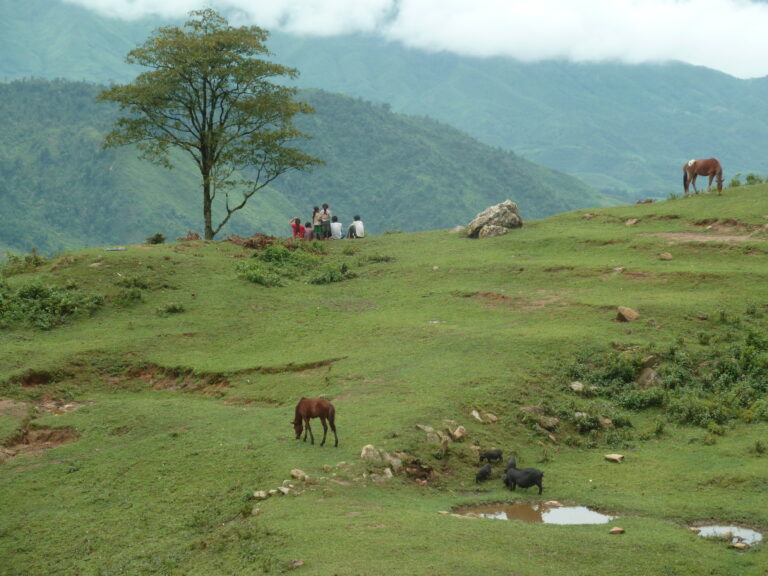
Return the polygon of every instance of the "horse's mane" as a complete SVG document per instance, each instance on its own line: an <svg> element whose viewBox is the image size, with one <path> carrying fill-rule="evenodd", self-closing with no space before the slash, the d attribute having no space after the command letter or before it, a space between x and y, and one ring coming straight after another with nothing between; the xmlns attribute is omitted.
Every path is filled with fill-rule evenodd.
<svg viewBox="0 0 768 576"><path fill-rule="evenodd" d="M302 397L295 407L295 415L294 422L301 422L301 419L300 408L306 399L305 397Z"/></svg>

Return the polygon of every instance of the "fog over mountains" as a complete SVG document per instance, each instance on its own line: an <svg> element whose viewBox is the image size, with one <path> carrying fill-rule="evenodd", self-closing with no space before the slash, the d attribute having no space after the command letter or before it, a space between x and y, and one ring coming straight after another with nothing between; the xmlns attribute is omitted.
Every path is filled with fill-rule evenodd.
<svg viewBox="0 0 768 576"><path fill-rule="evenodd" d="M273 32L269 44L277 60L300 69L299 85L347 94L391 106L392 111L427 116L454 126L491 145L509 149L533 161L575 175L595 188L624 201L644 197L662 197L681 191L681 165L690 158L716 156L723 162L727 181L737 173L768 173L763 151L768 144L768 78L740 79L712 69L679 63L625 65L616 63L575 63L564 60L529 62L501 57L467 57L448 51L423 51L366 31L356 34L317 36ZM124 54L159 24L170 20L158 16L129 21L106 17L74 3L42 0L20 6L10 0L0 0L2 23L0 79L36 76L73 78L98 82L123 81L136 73L123 63ZM753 37L751 30L729 32L735 43L742 36ZM750 8L759 22L766 5L761 4ZM695 29L681 26L689 36L697 36ZM146 11L148 3L128 3ZM283 12L283 27L293 21ZM188 3L175 3L176 12ZM170 10L174 3L158 3ZM100 4L78 0L79 4Z"/></svg>

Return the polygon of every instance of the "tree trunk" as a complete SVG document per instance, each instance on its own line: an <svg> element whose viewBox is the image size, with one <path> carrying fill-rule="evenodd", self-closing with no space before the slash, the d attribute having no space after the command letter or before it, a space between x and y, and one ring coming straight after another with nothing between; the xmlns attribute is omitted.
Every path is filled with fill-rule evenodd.
<svg viewBox="0 0 768 576"><path fill-rule="evenodd" d="M212 226L212 203L210 178L208 174L203 174L203 203L204 225L204 236L206 240L214 240L214 232Z"/></svg>

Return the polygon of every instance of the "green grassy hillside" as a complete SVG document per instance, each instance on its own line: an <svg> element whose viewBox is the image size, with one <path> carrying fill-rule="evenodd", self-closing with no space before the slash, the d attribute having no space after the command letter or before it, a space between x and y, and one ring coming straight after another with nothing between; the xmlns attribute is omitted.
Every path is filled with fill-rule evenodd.
<svg viewBox="0 0 768 576"><path fill-rule="evenodd" d="M226 241L127 246L124 251L84 250L45 260L30 255L6 261L0 292L0 574L251 574L297 572L305 574L502 574L647 575L762 575L767 561L765 543L741 551L691 533L689 524L710 520L768 531L764 507L768 435L766 310L768 186L746 186L723 194L614 208L584 210L538 220L498 238L476 241L446 230L377 236L363 240L253 248ZM608 525L563 526L456 517L445 513L465 504L553 499L592 507L618 517ZM336 404L340 447L312 445L293 439L293 408L299 397L323 395ZM519 466L544 469L544 492L505 489L497 465L489 482L475 484L479 451L496 447L516 456ZM359 458L368 444L397 456L404 465L388 480L383 465ZM467 438L442 445L416 425L442 430L465 426ZM629 322L616 321L618 306L633 308L640 316ZM644 367L656 370L655 384L635 384ZM260 501L253 493L280 488L288 491ZM605 461L608 452L625 455L621 465ZM291 479L293 468L310 475L308 479ZM569 387L575 380L585 384L581 394ZM615 525L627 532L609 535Z"/></svg>
<svg viewBox="0 0 768 576"><path fill-rule="evenodd" d="M296 122L312 138L306 148L327 163L310 174L288 175L275 181L270 188L251 199L245 209L235 215L222 234L252 235L255 231L287 236L290 217L310 218L312 206L327 202L346 225L356 213L362 215L370 233L395 230L412 231L451 227L469 222L479 211L508 198L518 202L524 219L541 217L561 211L611 202L576 179L533 164L509 152L491 148L450 127L428 119L397 115L383 107L346 97L307 90L296 97L315 106L316 114ZM115 108L94 102L100 87L86 83L34 80L0 85L0 204L6 224L0 230L0 247L18 252L34 249L49 253L95 245L137 243L158 232L171 240L202 229L202 206L198 171L187 157L179 157L176 170L170 171L139 160L134 149L102 150L102 141L117 116Z"/></svg>

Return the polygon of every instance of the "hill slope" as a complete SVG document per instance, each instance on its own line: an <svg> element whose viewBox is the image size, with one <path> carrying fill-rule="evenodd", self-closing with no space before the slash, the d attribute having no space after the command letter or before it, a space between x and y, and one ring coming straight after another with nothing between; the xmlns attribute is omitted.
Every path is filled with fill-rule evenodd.
<svg viewBox="0 0 768 576"><path fill-rule="evenodd" d="M543 564L551 573L598 576L664 574L764 575L768 551L764 543L740 552L724 539L703 539L688 528L707 520L765 530L765 440L768 433L768 349L766 307L768 185L711 196L567 214L533 222L505 236L479 241L446 231L380 235L363 240L250 249L227 242L182 242L115 252L92 249L4 266L0 295L0 573L10 574L275 574L298 568L300 574L541 574ZM588 506L616 517L607 525L565 526L453 517L462 505L551 501ZM316 445L296 440L291 421L299 397L326 396L334 402L340 447L320 446L320 425L314 420ZM544 492L505 489L497 463L488 482L475 483L479 451L496 447L544 473ZM367 444L388 453L390 465L359 456ZM617 306L630 306L641 315L632 322L617 322ZM462 426L465 439L442 444L437 434ZM280 277L283 287L257 284L269 273ZM609 453L625 454L622 465L605 461ZM612 526L626 530L620 537L608 534ZM636 382L651 367L656 377Z"/></svg>
<svg viewBox="0 0 768 576"><path fill-rule="evenodd" d="M362 101L314 91L301 93L299 98L315 105L318 113L298 123L313 138L306 147L328 164L309 175L293 175L276 181L269 190L256 196L223 233L287 235L289 217L309 218L312 206L327 201L346 224L356 212L362 214L370 233L396 229L412 231L466 224L477 212L508 198L519 202L524 218L535 218L565 210L608 203L606 199L571 177L535 165L509 152L492 148L433 120L406 117ZM180 158L178 170L168 171L138 160L131 149L102 151L101 142L117 116L115 108L94 102L100 88L93 84L36 80L0 85L0 204L8 222L0 232L0 247L28 252L33 247L48 252L83 246L139 242L159 231L171 240L201 227L198 175L186 158Z"/></svg>

